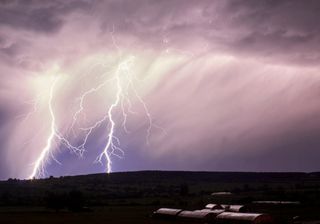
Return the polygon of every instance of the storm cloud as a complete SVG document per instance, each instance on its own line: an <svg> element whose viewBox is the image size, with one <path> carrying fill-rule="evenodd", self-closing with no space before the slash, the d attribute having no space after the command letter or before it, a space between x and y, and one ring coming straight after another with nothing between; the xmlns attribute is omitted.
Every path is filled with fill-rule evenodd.
<svg viewBox="0 0 320 224"><path fill-rule="evenodd" d="M56 88L53 102L59 128L64 134L72 122L79 98L84 92L98 85L105 70L112 69L117 65L120 51L123 58L135 58L131 71L137 78L137 91L148 107L153 121L157 126L151 130L149 142L146 141L148 122L141 106L132 93L133 110L140 113L132 114L128 121L129 134L119 125L116 132L125 153L123 159L113 158L113 171L139 170L146 169L263 171L319 171L320 145L320 80L319 73L320 53L319 1L232 0L224 1L153 1L149 0L129 1L22 1L0 1L0 178L16 177L25 178L30 174L34 162L44 146L50 131L50 115L48 111L48 96L53 73L58 73L62 76ZM66 175L83 173L102 172L104 167L94 162L106 139L107 124L98 128L89 139L84 157L79 158L57 142L54 147L54 156L62 165L52 160L47 166L47 175ZM100 118L112 100L113 85L103 92L85 102L86 117L81 120L83 126ZM81 136L74 135L70 141L77 143ZM121 112L117 111L117 122L122 124Z"/></svg>

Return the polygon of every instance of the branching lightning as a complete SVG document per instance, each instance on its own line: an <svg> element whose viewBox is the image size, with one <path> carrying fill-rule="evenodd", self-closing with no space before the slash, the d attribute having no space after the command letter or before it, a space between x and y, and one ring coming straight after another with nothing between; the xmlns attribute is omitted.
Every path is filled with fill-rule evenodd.
<svg viewBox="0 0 320 224"><path fill-rule="evenodd" d="M59 144L63 144L66 148L80 156L82 156L86 150L86 145L89 138L92 134L94 130L101 126L105 122L107 125L106 142L95 162L105 164L105 171L108 173L112 172L112 155L121 158L124 156L124 151L120 146L120 139L115 135L117 126L121 126L126 133L130 132L127 127L127 121L129 114L133 114L135 113L132 109L132 103L130 97L130 92L134 93L132 97L136 99L141 104L146 116L148 124L146 137L147 144L151 133L152 127L159 128L159 126L155 125L146 104L138 93L133 82L137 78L131 73L131 68L134 63L134 57L130 56L120 61L115 69L114 74L111 78L107 78L101 83L83 93L78 99L78 110L73 114L72 123L69 129L74 135L74 137L78 138L74 130L77 125L80 114L84 113L85 104L84 104L88 96L95 94L104 89L109 84L114 85L116 89L115 91L114 100L106 110L105 114L101 119L94 121L92 125L88 127L81 127L78 129L84 132L80 145L74 145L63 134L58 130L55 113L54 112L53 103L55 88L58 78L55 79L50 89L50 97L48 101L48 107L50 112L51 122L51 131L45 146L42 150L36 161L33 165L33 169L29 179L45 176L45 166L50 157L59 163L53 156L53 149ZM118 125L117 117L115 116L117 111L121 111L122 119L123 119Z"/></svg>

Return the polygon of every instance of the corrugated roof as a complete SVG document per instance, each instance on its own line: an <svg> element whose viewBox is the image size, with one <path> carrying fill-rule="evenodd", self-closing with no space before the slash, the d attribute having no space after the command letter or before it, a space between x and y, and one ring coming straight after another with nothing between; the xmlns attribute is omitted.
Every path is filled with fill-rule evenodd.
<svg viewBox="0 0 320 224"><path fill-rule="evenodd" d="M217 215L223 212L225 212L225 210L221 209L213 209L215 210L207 209L203 209L199 210L194 210L197 211L207 212L211 214Z"/></svg>
<svg viewBox="0 0 320 224"><path fill-rule="evenodd" d="M228 219L243 220L252 221L256 219L257 217L262 216L265 214L251 213L244 213L228 212L223 212L217 216L217 219Z"/></svg>
<svg viewBox="0 0 320 224"><path fill-rule="evenodd" d="M210 209L220 209L223 207L219 204L207 204L205 207L205 208Z"/></svg>
<svg viewBox="0 0 320 224"><path fill-rule="evenodd" d="M221 205L223 209L227 210L225 211L238 212L242 211L247 208L246 207L245 205L228 205L225 204Z"/></svg>
<svg viewBox="0 0 320 224"><path fill-rule="evenodd" d="M230 192L214 192L210 195L215 196L229 196L233 194Z"/></svg>
<svg viewBox="0 0 320 224"><path fill-rule="evenodd" d="M155 214L164 215L175 216L179 214L182 210L183 209L179 209L165 208L161 208L159 209L153 213Z"/></svg>
<svg viewBox="0 0 320 224"><path fill-rule="evenodd" d="M201 219L206 219L210 213L212 211L206 211L196 210L194 211L183 211L177 215L179 216L177 217L184 218Z"/></svg>

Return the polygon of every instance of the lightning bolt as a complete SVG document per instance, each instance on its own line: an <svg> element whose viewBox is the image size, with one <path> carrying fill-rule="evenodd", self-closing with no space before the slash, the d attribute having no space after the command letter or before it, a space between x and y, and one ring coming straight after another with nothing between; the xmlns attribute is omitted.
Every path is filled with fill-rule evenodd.
<svg viewBox="0 0 320 224"><path fill-rule="evenodd" d="M114 140L115 122L112 115L114 115L112 113L115 107L117 107L119 103L121 94L122 94L122 89L120 83L119 78L117 78L117 84L118 92L117 90L116 100L111 106L108 111L108 115L110 123L110 129L108 135L108 140L106 145L103 151L97 159L101 164L104 156L107 162L107 173L110 173L111 171L111 163L110 154L114 154L114 152L116 149L120 149L121 152L123 152L120 148L115 145Z"/></svg>
<svg viewBox="0 0 320 224"><path fill-rule="evenodd" d="M53 141L56 134L55 114L54 113L52 104L54 92L54 88L58 79L56 78L55 78L51 87L50 90L49 103L48 101L50 115L51 119L51 132L47 140L47 144L46 145L41 152L40 156L38 158L34 164L33 170L30 176L29 175L29 179L32 179L40 175L42 175L44 174L44 170L45 160L47 160L48 156L49 153L50 155L50 150L52 146Z"/></svg>
<svg viewBox="0 0 320 224"><path fill-rule="evenodd" d="M48 107L51 120L50 130L50 134L47 139L46 146L42 149L40 154L35 162L34 161L32 173L30 174L29 179L33 179L37 177L44 176L45 174L45 166L49 159L50 158L51 158L59 164L61 163L57 160L56 160L51 149L52 149L54 143L57 143L54 141L56 137L59 141L61 143L74 152L76 152L81 155L82 153L81 149L72 145L59 131L57 128L56 122L56 118L53 107L54 90L59 77L55 77L50 88L48 104Z"/></svg>
<svg viewBox="0 0 320 224"><path fill-rule="evenodd" d="M73 133L73 137L79 140L79 135L77 135L75 131L76 127L82 132L82 139L79 145L73 145L71 141L68 140L69 135L65 136L59 131L57 127L55 114L53 108L54 89L58 79L56 77L50 88L50 96L48 104L51 120L51 132L47 139L47 144L42 150L35 163L34 162L33 170L29 178L31 179L43 176L45 175L45 166L50 157L59 163L54 157L52 151L54 143L58 144L61 143L68 149L81 157L86 150L87 141L93 133L93 131L105 123L107 124L106 143L94 162L105 164L105 171L108 173L112 172L112 157L115 156L121 159L124 155L124 151L120 146L120 139L115 135L118 122L115 116L117 111L121 110L122 119L121 126L126 133L130 132L127 127L127 121L130 114L136 114L132 109L133 104L130 98L130 93L133 92L133 97L139 102L143 109L147 120L148 126L146 132L146 142L149 143L149 139L153 127L159 129L165 134L166 134L165 130L159 126L155 124L146 104L135 87L134 80L140 81L132 72L132 67L134 63L134 56L123 58L120 47L117 44L114 37L114 26L111 35L112 41L121 59L118 63L114 72L111 78L107 78L107 72L101 77L105 80L96 86L84 92L77 100L79 102L77 111L73 114L72 121L68 132ZM110 84L116 87L114 99L110 106L106 110L102 118L93 122L92 126L84 127L78 127L79 119L79 115L84 114L85 102L88 96L95 94L104 89L109 84ZM97 65L105 65L102 63L97 63Z"/></svg>
<svg viewBox="0 0 320 224"><path fill-rule="evenodd" d="M122 62L118 67L116 74L116 83L117 89L116 98L115 102L111 105L108 111L108 116L110 124L110 128L108 134L108 140L101 154L98 156L97 161L101 163L102 163L103 158L105 158L107 165L107 173L111 173L111 164L112 164L110 156L113 155L118 156L118 154L114 152L119 151L123 154L124 154L123 150L118 146L120 143L118 138L114 136L115 128L115 121L113 117L113 111L120 103L123 99L124 95L123 90L121 83L121 75L122 71L128 71L128 63L130 63L132 59L133 58L131 58L126 61ZM123 126L125 130L127 130L125 125L126 123L127 115L124 108L122 102L122 113L124 117L124 119ZM113 141L116 140L116 143Z"/></svg>
<svg viewBox="0 0 320 224"><path fill-rule="evenodd" d="M82 142L78 145L73 145L58 129L56 123L56 119L53 107L54 89L58 79L56 77L50 89L50 96L48 104L51 120L51 132L47 139L47 144L42 150L34 165L32 173L29 177L31 179L45 175L45 165L50 157L59 163L59 161L55 160L52 151L54 143L60 143L73 152L81 156L82 156L86 148L87 141L92 134L94 130L104 123L108 123L106 137L107 139L104 147L100 154L97 157L95 162L106 164L105 172L109 173L112 172L112 161L111 157L114 156L121 158L124 156L124 151L120 146L120 139L115 135L117 124L116 118L114 117L117 109L120 109L123 120L121 124L126 133L130 133L126 125L129 114L133 114L135 113L132 109L132 103L129 96L129 89L133 92L133 98L134 96L143 107L148 123L146 139L147 143L149 142L149 138L153 127L161 129L162 128L153 123L153 120L145 102L143 100L136 89L133 82L136 78L131 72L131 68L134 62L134 57L132 56L120 61L113 77L105 80L105 81L83 93L78 99L79 101L79 109L74 114L70 130L74 130L80 116L84 111L84 103L89 95L97 93L110 83L116 86L115 98L111 105L107 109L105 114L101 119L96 121L90 127L81 127L80 130L85 132Z"/></svg>

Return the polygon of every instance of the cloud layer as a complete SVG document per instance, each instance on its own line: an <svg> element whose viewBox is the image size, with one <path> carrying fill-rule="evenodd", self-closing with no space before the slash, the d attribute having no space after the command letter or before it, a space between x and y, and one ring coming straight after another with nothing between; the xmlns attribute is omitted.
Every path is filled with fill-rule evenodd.
<svg viewBox="0 0 320 224"><path fill-rule="evenodd" d="M149 169L266 171L310 171L319 170L320 124L319 89L320 31L318 27L320 3L316 1L253 1L248 0L210 1L1 1L0 10L0 178L16 177L25 178L30 174L34 162L41 152L50 133L50 115L48 109L49 90L54 76L60 76L54 95L54 106L59 130L75 144L81 141L82 135L79 128L73 136L67 134L75 112L78 108L80 95L103 82L104 74L112 76L120 60L134 58L130 72L137 78L135 82L136 90L148 107L154 122L166 132L156 127L152 128L149 143L145 142L149 123L142 106L131 90L129 97L132 101L135 114L131 114L128 120L129 134L121 126L123 119L120 110L116 111L117 126L116 133L126 154L123 159L113 158L113 171ZM98 128L89 139L83 159L75 155L57 142L53 148L55 157L61 165L52 160L47 166L47 175L62 175L97 172L103 171L103 166L93 163L105 142L108 123ZM114 84L107 85L106 89L86 99L78 128L91 124L101 117L114 98Z"/></svg>

